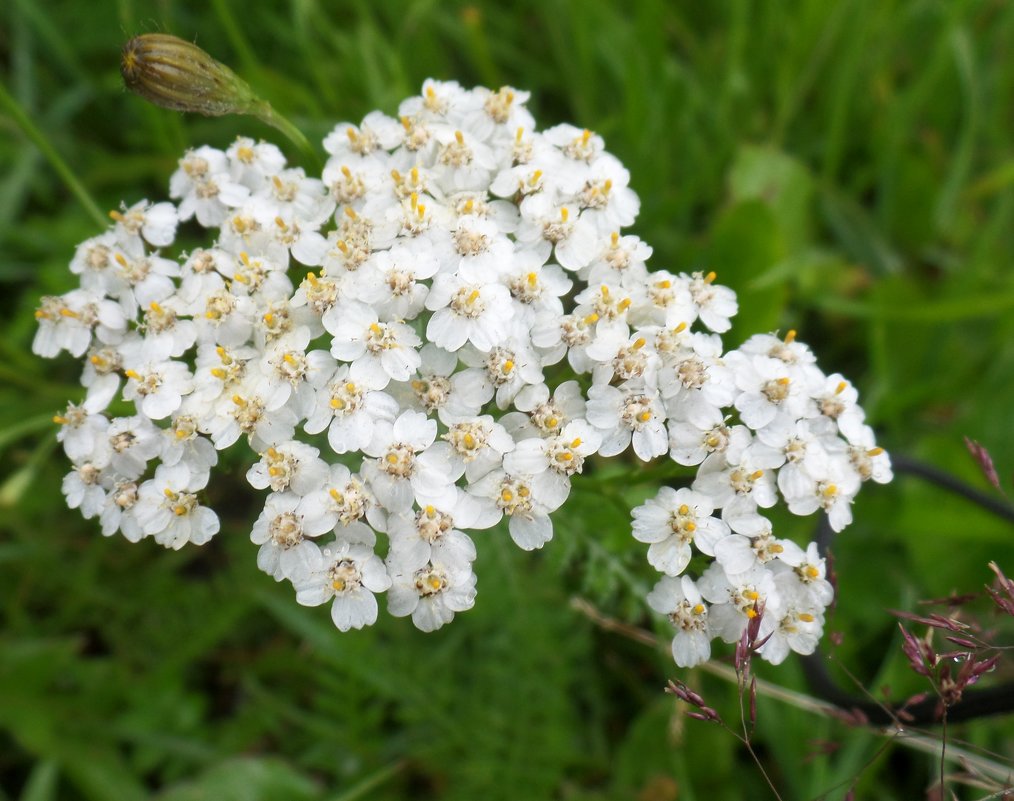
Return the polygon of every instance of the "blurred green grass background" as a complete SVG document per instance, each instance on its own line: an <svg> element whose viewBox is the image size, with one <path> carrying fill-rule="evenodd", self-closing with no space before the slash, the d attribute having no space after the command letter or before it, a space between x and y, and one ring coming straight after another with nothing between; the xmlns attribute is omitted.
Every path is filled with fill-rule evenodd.
<svg viewBox="0 0 1014 801"><path fill-rule="evenodd" d="M0 800L347 801L354 799L565 799L572 801L760 798L768 792L748 757L728 734L678 715L661 687L677 671L665 655L596 627L569 605L580 596L619 620L650 627L640 595L649 580L641 550L629 539L627 510L647 493L644 485L587 484L558 515L557 536L543 554L520 554L495 531L479 541L477 607L434 636L386 616L370 631L339 635L321 610L299 609L289 592L255 569L242 476L216 490L225 526L210 546L179 553L107 539L64 507L58 487L67 468L47 421L79 392L74 360L41 361L29 353L38 298L72 287L67 265L76 243L96 232L92 220L18 123L11 102L23 110L103 208L166 196L168 177L184 148L204 143L224 147L240 132L279 141L255 120L191 118L156 109L122 91L118 49L132 34L164 30L195 41L231 66L316 141L338 120L356 120L375 107L390 113L428 77L532 90L531 106L542 128L564 120L595 129L630 170L643 207L635 231L655 247L655 268L714 270L741 295L733 341L757 331L796 328L827 371L841 370L859 385L868 415L887 449L927 460L988 490L961 439L969 435L989 448L1009 491L1014 465L1014 60L1014 4L1002 0L799 0L795 3L533 0L511 3L182 0L6 0L0 7L0 68L6 101L0 112ZM834 656L874 695L887 685L896 697L924 689L904 665L888 608L914 609L916 600L981 589L993 558L1014 575L1010 526L909 478L867 488L857 503L856 522L833 546L842 594L830 627L844 637ZM784 798L873 798L921 798L937 773L935 758L766 697L760 707L758 750ZM1009 764L1014 755L1009 718L955 726L950 735ZM685 678L726 715L734 717L735 687L696 671ZM790 689L805 689L792 663L760 674ZM805 541L811 522L785 519L783 530ZM957 789L959 799L985 791Z"/></svg>

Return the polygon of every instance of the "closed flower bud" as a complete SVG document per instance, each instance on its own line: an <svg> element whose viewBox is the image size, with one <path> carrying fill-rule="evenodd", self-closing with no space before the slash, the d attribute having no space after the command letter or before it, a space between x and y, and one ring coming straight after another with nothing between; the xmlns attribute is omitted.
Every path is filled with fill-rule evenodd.
<svg viewBox="0 0 1014 801"><path fill-rule="evenodd" d="M144 34L129 40L122 49L121 72L127 88L156 105L173 110L198 113L208 116L218 116L235 113L241 114L258 113L264 104L254 94L250 87L231 70L195 45L177 37L165 34Z"/></svg>

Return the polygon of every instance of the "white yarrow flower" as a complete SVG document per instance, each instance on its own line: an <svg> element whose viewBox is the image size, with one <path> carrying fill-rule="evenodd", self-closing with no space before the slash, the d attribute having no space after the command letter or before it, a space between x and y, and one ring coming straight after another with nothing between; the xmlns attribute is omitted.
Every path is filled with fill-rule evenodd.
<svg viewBox="0 0 1014 801"><path fill-rule="evenodd" d="M826 377L794 331L756 334L728 353L720 340L738 309L737 296L711 273L648 268L652 247L622 229L634 224L640 206L627 170L593 131L563 123L540 133L522 91L508 85L495 90L430 79L391 116L375 110L358 123L339 122L323 141L329 157L319 178L289 165L278 146L241 136L225 151L205 145L185 152L169 181L170 202L141 200L119 205L107 230L80 243L69 262L80 286L40 300L33 352L83 358L84 401L56 415L57 437L74 467L61 482L68 506L133 542L149 537L169 548L206 543L219 529L218 517L200 501L222 451L245 439L249 485L268 493L250 533L262 571L293 584L301 605L329 605L339 631L370 626L378 617L376 593L388 591L388 610L431 632L474 604L476 531L504 522L512 540L523 550L541 549L554 535L553 515L585 472L621 484L626 476L602 462L631 448L641 462L667 457L689 469L683 489L666 488L633 510L632 533L662 577L647 599L675 625L672 654L680 667L708 660L714 636L734 642L753 620L760 626L760 656L775 663L816 648L833 591L818 551L779 537L763 511L782 499L795 515L823 511L836 531L851 522L853 500L864 482L891 480L890 458L876 443L852 384L836 373ZM203 227L206 239L185 252L175 242L178 225L186 222L188 243Z"/></svg>
<svg viewBox="0 0 1014 801"><path fill-rule="evenodd" d="M379 557L372 551L375 537L367 527L357 523L355 528L335 542L314 551L307 563L293 580L298 602L303 605L316 606L331 601L331 617L336 627L342 632L362 628L376 622L378 610L375 594L388 590L391 586L391 579Z"/></svg>

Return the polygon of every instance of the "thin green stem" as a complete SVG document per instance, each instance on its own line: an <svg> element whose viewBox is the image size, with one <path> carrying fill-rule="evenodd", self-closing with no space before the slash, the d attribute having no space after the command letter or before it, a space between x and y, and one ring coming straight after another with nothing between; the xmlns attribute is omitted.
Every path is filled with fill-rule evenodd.
<svg viewBox="0 0 1014 801"><path fill-rule="evenodd" d="M391 764L380 769L337 797L332 801L353 801L364 797L376 788L386 782L406 768L406 762L402 760Z"/></svg>
<svg viewBox="0 0 1014 801"><path fill-rule="evenodd" d="M941 720L940 753L938 778L939 782L939 797L945 798L946 782L946 768L947 731L947 719L948 705L944 702L942 711Z"/></svg>
<svg viewBox="0 0 1014 801"><path fill-rule="evenodd" d="M44 156L99 227L104 229L109 222L96 202L77 178L75 174L46 137L35 125L22 107L13 96L9 94L5 86L0 81L0 105L13 119L18 126Z"/></svg>
<svg viewBox="0 0 1014 801"><path fill-rule="evenodd" d="M22 438L41 430L47 429L53 426L52 414L31 417L0 430L0 450Z"/></svg>
<svg viewBox="0 0 1014 801"><path fill-rule="evenodd" d="M0 488L0 509L6 509L17 505L26 492L30 489L41 466L55 449L57 445L56 433L52 432L41 439L29 457L24 466L9 476Z"/></svg>
<svg viewBox="0 0 1014 801"><path fill-rule="evenodd" d="M77 386L58 384L49 384L41 381L36 375L10 368L5 365L0 365L0 381L29 390L35 393L39 393L65 400L69 396L75 396L81 393L81 388Z"/></svg>
<svg viewBox="0 0 1014 801"><path fill-rule="evenodd" d="M256 117L266 124L270 125L283 134L291 141L310 159L312 164L317 168L321 167L319 156L305 136L294 124L274 110L270 104L264 101L252 112Z"/></svg>

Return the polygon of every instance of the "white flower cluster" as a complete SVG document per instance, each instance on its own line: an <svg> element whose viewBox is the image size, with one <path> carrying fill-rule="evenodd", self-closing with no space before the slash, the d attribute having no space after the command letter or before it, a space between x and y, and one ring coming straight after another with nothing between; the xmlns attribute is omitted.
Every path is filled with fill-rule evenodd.
<svg viewBox="0 0 1014 801"><path fill-rule="evenodd" d="M262 570L293 585L299 604L330 604L334 623L342 631L374 623L384 591L389 611L430 632L474 604L476 550L466 530L487 529L507 517L510 536L524 550L539 548L554 536L550 514L562 505L589 458L633 452L632 465L667 456L680 465L699 466L691 488L668 489L634 511L633 537L649 545L648 560L664 575L648 600L678 628L672 651L680 666L708 659L712 637L735 641L750 619L762 613L763 656L773 661L814 648L832 592L816 550L776 538L759 510L775 505L777 490L795 514L825 510L836 530L845 526L862 480L887 481L891 468L856 404L856 391L839 375L825 376L794 336L761 335L724 354L720 337L738 308L734 293L709 275L647 270L651 247L620 230L633 224L639 207L626 170L595 133L563 124L538 134L523 92L426 81L421 94L401 103L398 119L372 112L360 124L340 123L323 143L330 156L320 180L288 166L276 146L240 138L226 152L203 146L186 153L169 183L174 203L140 203L113 213L114 226L81 245L70 265L81 287L40 303L35 353L85 355L85 399L56 418L72 470L63 483L68 504L133 541L149 536L169 548L206 543L219 529L218 517L199 501L219 452L243 437L259 457L246 476L253 487L270 491L251 534ZM168 258L178 224L190 220L213 233L213 245ZM696 553L711 563L696 582L683 573ZM132 416L111 417L110 405L132 401ZM386 534L386 548L377 554L377 532Z"/></svg>

